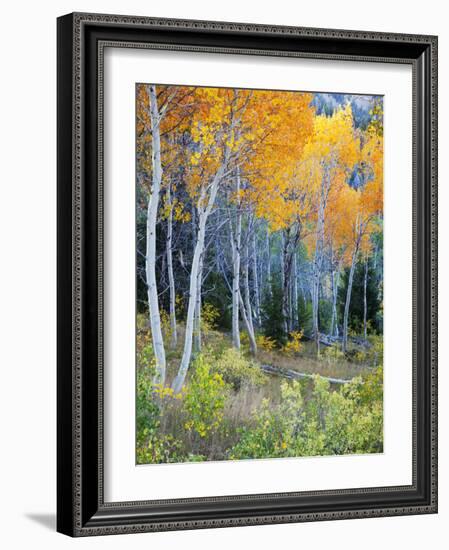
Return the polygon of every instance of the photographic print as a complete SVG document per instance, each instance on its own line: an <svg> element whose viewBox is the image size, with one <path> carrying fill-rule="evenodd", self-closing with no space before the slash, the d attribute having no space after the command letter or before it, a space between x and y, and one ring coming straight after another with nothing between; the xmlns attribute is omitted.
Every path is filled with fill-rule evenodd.
<svg viewBox="0 0 449 550"><path fill-rule="evenodd" d="M136 88L136 464L169 463L383 453L383 96L334 93L222 88L139 83Z"/></svg>

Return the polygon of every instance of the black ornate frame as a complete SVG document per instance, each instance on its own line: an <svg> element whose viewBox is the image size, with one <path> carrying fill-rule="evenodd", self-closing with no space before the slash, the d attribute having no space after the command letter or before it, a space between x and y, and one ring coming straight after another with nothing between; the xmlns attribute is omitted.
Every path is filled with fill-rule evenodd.
<svg viewBox="0 0 449 550"><path fill-rule="evenodd" d="M58 18L58 471L57 530L72 536L79 536L291 522L427 513L436 513L437 504L437 37L430 36L192 21L76 13ZM412 64L413 72L413 244L413 482L410 486L273 494L134 502L105 503L103 497L103 451L102 264L103 176L102 172L103 130L103 51L105 46L171 49L242 54L403 63Z"/></svg>

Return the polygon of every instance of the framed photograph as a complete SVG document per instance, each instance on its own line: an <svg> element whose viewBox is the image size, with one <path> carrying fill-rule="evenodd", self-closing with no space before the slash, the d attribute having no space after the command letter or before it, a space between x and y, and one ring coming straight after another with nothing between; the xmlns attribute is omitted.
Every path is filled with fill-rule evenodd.
<svg viewBox="0 0 449 550"><path fill-rule="evenodd" d="M437 512L437 37L75 13L58 18L58 532L79 536L429 513Z"/></svg>

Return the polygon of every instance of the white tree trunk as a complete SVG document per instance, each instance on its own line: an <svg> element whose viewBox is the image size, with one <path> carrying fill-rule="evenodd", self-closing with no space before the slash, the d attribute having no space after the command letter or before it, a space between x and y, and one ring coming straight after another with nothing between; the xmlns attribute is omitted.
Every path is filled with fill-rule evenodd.
<svg viewBox="0 0 449 550"><path fill-rule="evenodd" d="M254 289L254 294L255 316L257 321L257 325L260 327L261 323L260 306L260 297L259 280L257 266L257 256L256 233L256 228L255 223L252 234L252 266Z"/></svg>
<svg viewBox="0 0 449 550"><path fill-rule="evenodd" d="M271 279L271 257L270 238L269 227L267 223L266 230L266 278L265 282L269 298L272 296Z"/></svg>
<svg viewBox="0 0 449 550"><path fill-rule="evenodd" d="M206 226L207 220L214 205L219 185L225 171L229 158L230 150L226 148L225 156L222 164L215 175L212 182L209 187L209 197L206 208L204 202L206 198L206 191L204 186L198 202L199 220L199 227L192 264L190 279L189 295L189 299L186 322L184 349L178 373L173 381L172 386L175 393L179 393L182 389L191 359L192 350L194 315L196 306L198 285L198 278L201 260L204 250Z"/></svg>
<svg viewBox="0 0 449 550"><path fill-rule="evenodd" d="M363 321L363 327L364 339L366 342L367 338L367 292L368 270L368 259L366 256L365 260L364 281L364 294L363 296L364 300Z"/></svg>
<svg viewBox="0 0 449 550"><path fill-rule="evenodd" d="M330 335L334 337L334 335L338 337L339 333L338 324L337 305L338 291L340 276L340 272L341 268L339 262L337 269L332 271L332 314L330 331Z"/></svg>
<svg viewBox="0 0 449 550"><path fill-rule="evenodd" d="M252 324L250 321L250 313L251 312L247 313L243 299L241 294L239 291L239 304L242 317L249 337L250 347L250 351L253 356L255 356L257 352L257 345L253 328Z"/></svg>
<svg viewBox="0 0 449 550"><path fill-rule="evenodd" d="M197 353L200 353L202 348L201 323L202 294L203 265L203 254L200 260L200 264L198 272L198 278L196 300L194 320L194 348Z"/></svg>
<svg viewBox="0 0 449 550"><path fill-rule="evenodd" d="M235 252L233 260L233 268L232 291L232 344L236 349L240 349L240 341L239 318L239 301L238 297L239 291L239 284L240 260L240 250ZM236 248L241 246L236 243Z"/></svg>
<svg viewBox="0 0 449 550"><path fill-rule="evenodd" d="M295 328L298 324L298 284L297 261L297 255L295 250L293 258L293 278L292 282L293 286L292 293L293 306L292 310L293 312L292 316L294 321Z"/></svg>
<svg viewBox="0 0 449 550"><path fill-rule="evenodd" d="M281 286L283 290L285 282L285 276L284 278L285 273L284 258L284 248L285 244L284 233L283 231L280 231L281 246L280 249L280 258L281 278Z"/></svg>
<svg viewBox="0 0 449 550"><path fill-rule="evenodd" d="M323 261L324 234L325 212L331 183L330 172L330 168L326 167L322 177L318 212L316 235L315 257L313 267L312 294L312 316L313 334L316 346L317 353L319 353L320 347L319 320L319 294Z"/></svg>
<svg viewBox="0 0 449 550"><path fill-rule="evenodd" d="M232 290L232 344L236 349L240 349L239 306L240 278L241 250L242 217L240 205L240 200L238 199L236 214L236 224L235 235L232 229L232 221L229 220L231 231L232 259L233 267ZM237 195L239 198L240 184L240 172L237 168L236 179L236 187Z"/></svg>
<svg viewBox="0 0 449 550"><path fill-rule="evenodd" d="M281 253L282 262L281 260L282 279L282 307L283 329L285 334L288 334L290 331L289 320L289 299L290 291L288 267L289 265L288 258L289 236L287 239L285 236L285 232L282 230L281 235L282 250Z"/></svg>
<svg viewBox="0 0 449 550"><path fill-rule="evenodd" d="M156 369L155 382L165 384L166 366L165 350L161 326L155 265L156 263L156 225L162 178L160 131L159 127L160 119L157 102L156 90L156 86L149 86L148 88L150 107L150 114L152 134L152 187L147 212L146 241L146 277L151 329L154 354L156 363Z"/></svg>
<svg viewBox="0 0 449 550"><path fill-rule="evenodd" d="M297 229L289 228L283 231L282 236L283 245L282 262L283 275L282 278L283 283L282 304L283 325L285 333L290 333L296 324L297 295L296 252L301 235L301 227L298 223Z"/></svg>
<svg viewBox="0 0 449 550"><path fill-rule="evenodd" d="M166 251L167 257L167 264L169 283L170 318L171 338L171 348L174 349L177 345L177 333L176 310L176 300L175 283L173 267L172 237L173 233L173 217L171 195L171 188L170 183L167 186L166 196L169 212L167 223Z"/></svg>
<svg viewBox="0 0 449 550"><path fill-rule="evenodd" d="M312 298L312 331L314 339L316 345L317 353L319 353L319 293L321 278L321 246L317 241L313 271L312 286L311 290Z"/></svg>
<svg viewBox="0 0 449 550"><path fill-rule="evenodd" d="M244 300L246 313L250 329L250 332L254 335L253 315L252 311L250 295L249 280L249 264L250 260L249 255L249 242L248 244L249 234L246 240L245 253L245 257L243 275Z"/></svg>
<svg viewBox="0 0 449 550"><path fill-rule="evenodd" d="M358 244L356 244L352 257L351 261L351 265L349 275L347 291L345 304L343 324L343 329L342 348L343 352L347 352L348 330L348 324L350 305L354 274L356 263L357 256L358 252Z"/></svg>
<svg viewBox="0 0 449 550"><path fill-rule="evenodd" d="M201 258L204 249L205 233L205 229L207 218L205 210L199 216L199 230L193 258L190 278L189 299L186 323L184 349L178 373L173 382L172 387L177 394L183 386L191 358L193 338L194 322L194 318L197 302L198 280Z"/></svg>

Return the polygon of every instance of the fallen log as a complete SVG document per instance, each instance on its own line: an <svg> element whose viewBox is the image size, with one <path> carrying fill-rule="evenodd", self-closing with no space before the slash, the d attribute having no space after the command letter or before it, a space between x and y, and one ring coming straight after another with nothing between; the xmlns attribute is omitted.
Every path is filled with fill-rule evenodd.
<svg viewBox="0 0 449 550"><path fill-rule="evenodd" d="M342 336L336 336L328 335L320 332L319 344L326 347L330 347L336 344L341 344L342 340ZM361 337L353 336L349 336L347 340L358 346L369 349L373 346L370 342L365 340ZM308 336L304 335L303 338L304 340L311 341L313 340L313 336L309 335Z"/></svg>
<svg viewBox="0 0 449 550"><path fill-rule="evenodd" d="M264 373L280 376L284 378L291 379L313 379L315 375L307 373L301 373L291 369L286 369L278 367L271 365L263 364L259 366ZM328 381L333 384L346 384L352 381L349 379L343 379L323 376L319 375L324 379Z"/></svg>

